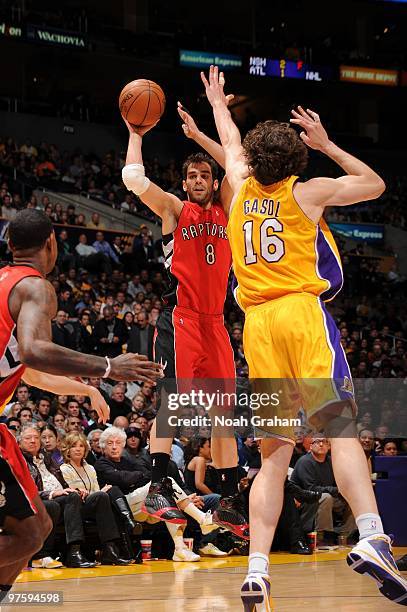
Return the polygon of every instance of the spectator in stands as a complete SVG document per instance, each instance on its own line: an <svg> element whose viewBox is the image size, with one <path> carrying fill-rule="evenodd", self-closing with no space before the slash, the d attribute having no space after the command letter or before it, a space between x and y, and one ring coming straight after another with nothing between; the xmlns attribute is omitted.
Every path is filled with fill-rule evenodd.
<svg viewBox="0 0 407 612"><path fill-rule="evenodd" d="M103 311L103 318L96 322L94 328L93 335L96 342L97 350L98 354L110 357L115 357L122 353L122 345L127 341L127 331L122 321L114 316L114 311L112 307L106 306Z"/></svg>
<svg viewBox="0 0 407 612"><path fill-rule="evenodd" d="M299 458L305 455L307 451L304 445L304 433L302 429L297 429L294 431L295 437L295 444L292 457L290 463L290 467L294 468Z"/></svg>
<svg viewBox="0 0 407 612"><path fill-rule="evenodd" d="M68 314L63 310L58 310L56 317L51 326L52 332L52 340L54 343L67 348L74 348L74 340L69 330L66 325L68 318Z"/></svg>
<svg viewBox="0 0 407 612"><path fill-rule="evenodd" d="M135 318L133 313L129 311L127 311L124 316L123 319L124 324L125 324L128 335L129 337L132 330L135 326Z"/></svg>
<svg viewBox="0 0 407 612"><path fill-rule="evenodd" d="M129 427L129 422L126 416L117 416L113 421L112 425L120 429L125 430Z"/></svg>
<svg viewBox="0 0 407 612"><path fill-rule="evenodd" d="M84 214L83 213L79 213L81 214L78 214L75 220L75 225L79 226L86 227L87 223L86 222L86 218Z"/></svg>
<svg viewBox="0 0 407 612"><path fill-rule="evenodd" d="M68 288L67 289L63 288L58 296L58 309L65 312L72 318L76 316L75 303L72 295L72 291Z"/></svg>
<svg viewBox="0 0 407 612"><path fill-rule="evenodd" d="M132 329L128 340L127 351L131 353L138 353L147 356L149 360L153 360L154 327L149 324L147 315L144 311L137 314L137 324Z"/></svg>
<svg viewBox="0 0 407 612"><path fill-rule="evenodd" d="M139 428L132 426L128 426L125 431L127 438L125 449L123 451L122 456L131 462L135 459L135 465L139 464L138 463L137 459L141 461L141 463L144 458L145 462L146 469L151 470L151 461L149 456L143 447L144 444L141 432Z"/></svg>
<svg viewBox="0 0 407 612"><path fill-rule="evenodd" d="M17 438L18 435L20 431L20 427L21 425L19 420L15 417L9 417L11 418L7 419L6 424L7 428L11 431L16 438Z"/></svg>
<svg viewBox="0 0 407 612"><path fill-rule="evenodd" d="M397 441L394 439L385 439L383 442L383 446L382 455L387 456L397 456L398 454L398 450Z"/></svg>
<svg viewBox="0 0 407 612"><path fill-rule="evenodd" d="M75 346L78 351L88 354L94 353L95 344L92 327L90 323L90 314L87 312L83 312L79 318L79 325L76 329L75 340Z"/></svg>
<svg viewBox="0 0 407 612"><path fill-rule="evenodd" d="M13 206L12 197L8 194L7 194L2 197L1 216L4 218L8 221L12 221L15 217L17 213L17 209Z"/></svg>
<svg viewBox="0 0 407 612"><path fill-rule="evenodd" d="M155 387L153 383L146 382L142 382L140 388L140 393L143 395L145 403L145 409L150 409L150 408L155 406Z"/></svg>
<svg viewBox="0 0 407 612"><path fill-rule="evenodd" d="M104 239L104 234L100 231L96 231L96 239L93 245L96 251L104 254L109 258L111 263L112 262L118 266L121 264L117 255L114 251L109 243Z"/></svg>
<svg viewBox="0 0 407 612"><path fill-rule="evenodd" d="M191 439L184 450L185 471L184 476L187 489L203 496L212 495L216 495L216 502L214 509L218 504L220 497L218 494L220 487L217 477L216 471L210 465L212 459L210 439L202 437Z"/></svg>
<svg viewBox="0 0 407 612"><path fill-rule="evenodd" d="M330 444L326 438L312 437L310 452L298 459L291 477L292 482L303 489L319 492L323 493L318 503L305 505L301 510L301 517L303 528L306 533L313 531L314 524L320 540L332 537L334 533L345 534L349 535L356 527L351 511L347 503L340 495L334 477L331 458L328 454ZM334 513L341 516L341 523L339 527L334 527Z"/></svg>
<svg viewBox="0 0 407 612"><path fill-rule="evenodd" d="M99 443L101 434L103 433L103 429L94 429L88 433L87 439L90 449L88 454L86 458L88 463L91 465L95 465L96 461L102 456L102 451Z"/></svg>
<svg viewBox="0 0 407 612"><path fill-rule="evenodd" d="M259 452L259 446L258 441L251 436L238 439L238 449L239 465L248 468L253 467L253 460L260 457Z"/></svg>
<svg viewBox="0 0 407 612"><path fill-rule="evenodd" d="M57 429L62 429L64 428L65 420L65 414L59 411L57 412L56 412L52 418L52 422Z"/></svg>
<svg viewBox="0 0 407 612"><path fill-rule="evenodd" d="M75 417L71 416L66 418L64 425L64 430L65 428L66 433L77 432L83 432L82 419L81 421L80 417Z"/></svg>
<svg viewBox="0 0 407 612"><path fill-rule="evenodd" d="M59 514L63 514L66 538L68 549L65 561L65 566L83 568L95 567L96 563L89 562L83 555L80 548L85 539L81 511L82 503L81 496L67 485L58 466L54 463L49 454L40 452L40 433L37 427L32 425L28 425L22 428L19 438L20 447L26 460L32 476L49 513L53 521L54 527L48 539L47 544L55 538L55 529ZM59 507L55 513L56 503ZM45 502L55 502L49 505Z"/></svg>
<svg viewBox="0 0 407 612"><path fill-rule="evenodd" d="M41 422L45 424L49 422L50 420L51 401L49 397L44 396L38 399L36 403L36 409L33 415L33 420L37 422Z"/></svg>
<svg viewBox="0 0 407 612"><path fill-rule="evenodd" d="M37 148L33 145L30 139L27 139L24 144L20 147L19 151L25 155L25 156L30 157L37 158L38 154Z"/></svg>
<svg viewBox="0 0 407 612"><path fill-rule="evenodd" d="M112 267L110 262L110 258L103 253L96 250L95 247L87 244L87 237L85 233L79 235L79 241L75 248L75 250L78 256L78 264L80 268L84 268L92 272L92 271L97 273L101 272L105 272L110 275L112 272Z"/></svg>
<svg viewBox="0 0 407 612"><path fill-rule="evenodd" d="M95 470L86 460L89 448L86 438L82 433L71 433L65 437L62 449L64 461L60 469L65 480L71 488L78 491L82 500L82 518L91 518L96 520L98 535L102 545L102 553L100 561L102 565L129 565L130 559L121 558L117 545L120 535L112 509L112 504L120 497L122 504L126 503L122 493L116 486L113 493L111 484L100 488ZM126 508L128 516L131 510Z"/></svg>
<svg viewBox="0 0 407 612"><path fill-rule="evenodd" d="M21 424L21 426L23 426L27 424L32 422L33 418L33 413L31 409L27 407L23 407L19 412L17 416L17 417Z"/></svg>
<svg viewBox="0 0 407 612"><path fill-rule="evenodd" d="M128 292L132 297L134 299L138 293L145 293L145 287L140 282L140 274L135 274L137 275L133 275L132 279L128 285Z"/></svg>
<svg viewBox="0 0 407 612"><path fill-rule="evenodd" d="M58 447L58 434L56 428L51 424L47 424L41 428L40 433L41 446L43 450L50 454L53 461L59 466L63 463L63 458L61 453Z"/></svg>
<svg viewBox="0 0 407 612"><path fill-rule="evenodd" d="M142 393L136 393L132 399L132 412L136 413L136 415L137 415L141 414L144 410L146 406L146 402L145 397Z"/></svg>
<svg viewBox="0 0 407 612"><path fill-rule="evenodd" d="M75 258L70 244L68 240L68 232L63 229L60 233L58 239L58 255L57 264L59 268L65 271L71 268L75 268ZM63 216L63 212L61 220L63 223ZM67 215L66 220L67 222Z"/></svg>
<svg viewBox="0 0 407 612"><path fill-rule="evenodd" d="M30 394L29 391L28 386L24 384L20 384L17 388L16 393L15 392L17 402L23 407L26 405L30 398Z"/></svg>
<svg viewBox="0 0 407 612"><path fill-rule="evenodd" d="M133 251L136 263L139 270L143 268L149 270L155 258L153 246L151 245L151 241L148 235L143 234L141 240L141 244L133 245Z"/></svg>
<svg viewBox="0 0 407 612"><path fill-rule="evenodd" d="M112 421L116 419L116 417L123 416L127 415L131 409L131 404L129 400L125 397L125 392L120 384L116 384L113 388L111 396L108 401L110 409L110 420Z"/></svg>
<svg viewBox="0 0 407 612"><path fill-rule="evenodd" d="M106 228L104 224L100 221L100 217L99 213L95 212L91 214L91 220L88 224L88 228L92 229L105 230Z"/></svg>

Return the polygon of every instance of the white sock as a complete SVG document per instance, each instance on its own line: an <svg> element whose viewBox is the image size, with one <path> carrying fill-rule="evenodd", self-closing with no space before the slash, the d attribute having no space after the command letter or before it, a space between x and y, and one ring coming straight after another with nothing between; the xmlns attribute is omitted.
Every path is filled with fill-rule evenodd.
<svg viewBox="0 0 407 612"><path fill-rule="evenodd" d="M185 548L183 537L183 530L184 532L183 526L166 522L166 526L174 542L175 549L178 550Z"/></svg>
<svg viewBox="0 0 407 612"><path fill-rule="evenodd" d="M269 565L269 561L268 556L261 553L253 553L249 555L249 563L248 572L249 574L254 573L259 573L263 574L268 575Z"/></svg>
<svg viewBox="0 0 407 612"><path fill-rule="evenodd" d="M182 511L187 514L193 518L201 525L204 521L205 513L200 510L191 502L189 502L187 506L184 507Z"/></svg>
<svg viewBox="0 0 407 612"><path fill-rule="evenodd" d="M384 533L382 522L380 516L377 514L371 513L367 513L358 516L355 520L359 531L360 539L361 540L372 535Z"/></svg>

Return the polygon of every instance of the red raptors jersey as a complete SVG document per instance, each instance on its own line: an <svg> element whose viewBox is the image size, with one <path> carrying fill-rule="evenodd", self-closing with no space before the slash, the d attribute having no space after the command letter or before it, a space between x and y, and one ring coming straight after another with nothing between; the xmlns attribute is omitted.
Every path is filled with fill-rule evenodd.
<svg viewBox="0 0 407 612"><path fill-rule="evenodd" d="M41 273L34 268L28 265L10 265L0 269L0 414L12 396L17 386L24 371L25 367L19 360L18 348L18 344L15 332L16 325L10 314L8 304L9 296L15 285L25 277L34 276L42 277Z"/></svg>
<svg viewBox="0 0 407 612"><path fill-rule="evenodd" d="M210 209L205 210L197 204L186 201L179 218L177 227L173 233L163 236L163 248L165 260L165 265L169 279L169 289L164 293L163 298L165 306L179 306L198 313L207 314L223 314L229 272L231 267L231 252L226 234L227 218L221 206L213 203Z"/></svg>

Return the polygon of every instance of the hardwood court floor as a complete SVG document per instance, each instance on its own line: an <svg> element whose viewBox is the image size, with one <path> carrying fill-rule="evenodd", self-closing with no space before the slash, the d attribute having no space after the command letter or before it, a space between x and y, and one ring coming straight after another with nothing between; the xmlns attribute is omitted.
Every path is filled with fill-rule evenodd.
<svg viewBox="0 0 407 612"><path fill-rule="evenodd" d="M37 611L54 609L69 612L217 612L242 610L239 595L240 586L246 571L247 557L232 557L224 559L204 559L199 563L175 563L167 561L156 561L137 566L119 568L106 566L88 570L40 570L26 571L21 574L14 591L63 591L64 607L36 607ZM332 612L394 612L398 608L380 595L373 581L360 576L349 569L344 561L347 551L317 552L311 558L280 553L270 555L273 599L276 612L313 612L322 610ZM0 607L1 612L27 612L36 608L15 605ZM405 553L406 549L399 549L395 552L397 557Z"/></svg>

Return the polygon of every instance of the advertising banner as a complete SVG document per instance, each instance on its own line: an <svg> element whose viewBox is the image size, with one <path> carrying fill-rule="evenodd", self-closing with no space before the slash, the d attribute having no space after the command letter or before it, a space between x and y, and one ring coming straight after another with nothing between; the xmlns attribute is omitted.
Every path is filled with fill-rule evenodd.
<svg viewBox="0 0 407 612"><path fill-rule="evenodd" d="M27 39L30 41L47 44L68 47L83 50L87 49L88 45L87 38L83 33L77 32L73 32L49 27L45 27L29 24L27 24Z"/></svg>
<svg viewBox="0 0 407 612"><path fill-rule="evenodd" d="M340 65L340 80L357 83L370 84L389 86L398 86L398 71L394 70L390 70L367 67L359 67Z"/></svg>
<svg viewBox="0 0 407 612"><path fill-rule="evenodd" d="M212 52L208 52L189 50L179 50L179 61L181 66L205 69L212 65L217 65L222 70L227 70L240 69L243 64L242 57L237 55L223 54Z"/></svg>
<svg viewBox="0 0 407 612"><path fill-rule="evenodd" d="M370 243L376 243L384 241L384 234L385 230L384 225L378 224L345 223L336 223L334 222L329 224L330 229L335 233L340 235L346 238L350 238L359 241Z"/></svg>

